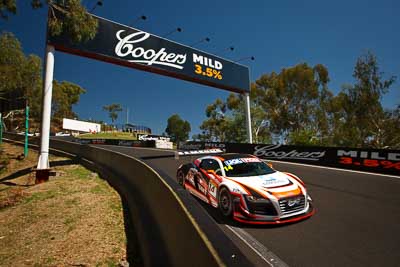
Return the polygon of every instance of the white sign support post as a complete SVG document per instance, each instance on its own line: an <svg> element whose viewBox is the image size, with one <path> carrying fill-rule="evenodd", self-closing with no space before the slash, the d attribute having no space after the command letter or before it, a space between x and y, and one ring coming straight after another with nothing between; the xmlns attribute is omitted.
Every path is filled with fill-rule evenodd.
<svg viewBox="0 0 400 267"><path fill-rule="evenodd" d="M251 123L251 119L250 102L250 98L249 93L245 93L244 95L245 99L245 104L246 120L247 134L248 138L248 142L251 144L253 143L252 132Z"/></svg>
<svg viewBox="0 0 400 267"><path fill-rule="evenodd" d="M54 54L55 50L53 46L47 44L46 48L46 52L45 73L43 91L42 114L41 131L40 135L41 139L40 148L40 154L37 167L36 178L36 183L39 183L43 181L47 181L49 176L49 162L48 158L49 154L50 124L51 118L51 107L52 95L53 83L54 61Z"/></svg>

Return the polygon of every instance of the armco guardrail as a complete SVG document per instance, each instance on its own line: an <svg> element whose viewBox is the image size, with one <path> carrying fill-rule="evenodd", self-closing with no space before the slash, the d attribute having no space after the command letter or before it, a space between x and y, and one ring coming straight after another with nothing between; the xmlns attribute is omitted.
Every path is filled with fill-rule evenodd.
<svg viewBox="0 0 400 267"><path fill-rule="evenodd" d="M57 140L51 140L50 145L52 149L67 152L71 155L75 155L95 169L106 177L109 182L118 192L129 208L129 215L137 240L135 249L139 249L141 260L135 265L154 266L222 266L226 264L230 266L251 266L244 256L240 257L240 252L236 252L236 261L229 261L228 257L221 258L212 245L231 248L233 244L228 244L227 238L222 238L217 235L211 239L204 234L200 227L168 184L154 171L144 163L132 157L93 146L81 145L77 143ZM24 137L5 133L4 137L13 140L20 140ZM38 143L38 138L30 138L30 143ZM205 222L209 227L211 222ZM225 244L220 243L225 240Z"/></svg>
<svg viewBox="0 0 400 267"><path fill-rule="evenodd" d="M186 150L192 150L216 148L224 149L227 152L252 154L264 159L285 161L324 166L363 171L396 175L400 175L400 150L367 149L363 149L340 147L328 147L302 146L261 144L228 143L206 142L187 142L180 144L179 149Z"/></svg>

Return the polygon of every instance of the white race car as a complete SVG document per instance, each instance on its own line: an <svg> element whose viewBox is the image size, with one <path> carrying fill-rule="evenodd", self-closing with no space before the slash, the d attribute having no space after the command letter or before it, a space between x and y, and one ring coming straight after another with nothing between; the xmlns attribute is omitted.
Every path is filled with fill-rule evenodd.
<svg viewBox="0 0 400 267"><path fill-rule="evenodd" d="M177 171L177 181L188 191L195 196L216 208L219 208L222 214L227 217L231 217L236 221L253 224L275 224L293 222L308 218L316 212L312 205L312 200L307 191L303 182L295 175L274 170L271 165L252 155L242 154L222 154L206 156L197 159L192 163L181 165Z"/></svg>

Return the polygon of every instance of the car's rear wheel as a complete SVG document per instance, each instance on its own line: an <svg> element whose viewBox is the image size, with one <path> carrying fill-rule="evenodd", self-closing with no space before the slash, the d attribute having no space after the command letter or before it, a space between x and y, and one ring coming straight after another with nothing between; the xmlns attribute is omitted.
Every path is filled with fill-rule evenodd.
<svg viewBox="0 0 400 267"><path fill-rule="evenodd" d="M184 188L185 188L184 185L184 175L182 170L179 170L177 174L177 180L178 184L179 184Z"/></svg>
<svg viewBox="0 0 400 267"><path fill-rule="evenodd" d="M219 200L218 198L219 204L219 208L223 216L224 215L226 217L230 217L232 216L233 206L232 201L232 197L228 189L224 187L220 189L219 196Z"/></svg>

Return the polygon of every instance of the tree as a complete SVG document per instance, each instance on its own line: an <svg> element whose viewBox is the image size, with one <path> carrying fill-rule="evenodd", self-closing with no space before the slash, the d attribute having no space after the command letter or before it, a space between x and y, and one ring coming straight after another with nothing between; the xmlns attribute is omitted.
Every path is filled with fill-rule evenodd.
<svg viewBox="0 0 400 267"><path fill-rule="evenodd" d="M384 110L381 104L381 98L389 89L396 79L394 75L385 80L383 76L384 73L379 71L379 65L376 56L369 52L358 57L354 70L353 75L356 81L354 85L344 85L339 95L334 99L337 112L335 123L335 138L338 145L357 147L363 147L370 146L378 148L384 146L382 135L385 126L382 122L386 120L390 117L388 113L385 114Z"/></svg>
<svg viewBox="0 0 400 267"><path fill-rule="evenodd" d="M382 125L375 128L378 129L382 129L378 133L376 138L372 141L377 142L372 146L382 148L396 149L400 149L400 103L396 109L386 111L384 116L384 120L380 121Z"/></svg>
<svg viewBox="0 0 400 267"><path fill-rule="evenodd" d="M123 110L121 104L118 104L114 103L107 106L103 106L103 110L109 112L109 116L111 119L113 124L117 119L118 117L118 112L121 112Z"/></svg>
<svg viewBox="0 0 400 267"><path fill-rule="evenodd" d="M63 118L68 118L72 119L78 116L72 111L72 106L78 103L81 95L87 91L76 84L66 81L59 82L55 80L53 81L52 114L53 120L56 124L61 125Z"/></svg>
<svg viewBox="0 0 400 267"><path fill-rule="evenodd" d="M42 8L46 2L49 7L49 20L48 22L49 32L53 37L64 33L68 35L73 42L84 42L88 40L93 39L96 34L98 24L97 20L88 14L86 8L82 5L80 0L49 0L45 1L41 0L31 0L32 9ZM8 19L8 14L17 14L17 7L16 0L0 0L0 18Z"/></svg>
<svg viewBox="0 0 400 267"><path fill-rule="evenodd" d="M5 103L10 104L15 107L22 108L25 106L25 101L40 108L41 99L35 99L39 94L36 93L40 91L41 83L41 59L35 55L31 55L27 56L23 53L21 45L17 38L11 33L4 32L0 36L0 87L1 97ZM32 114L35 114L36 109L34 109ZM14 121L18 124L18 118Z"/></svg>
<svg viewBox="0 0 400 267"><path fill-rule="evenodd" d="M20 42L16 39L14 35L10 33L3 33L0 37L0 92L4 92L3 98L8 95L20 97L23 101L27 101L30 108L30 123L33 128L39 128L40 117L41 113L42 90L41 67L42 66L41 59L35 55L26 56L23 52ZM78 103L80 96L85 90L79 86L66 81L61 82L53 81L53 99L52 112L54 127L60 129L62 122L62 118L72 118L77 116L72 110L72 106ZM23 123L22 116L19 123ZM11 101L14 99L5 99ZM18 124L18 117L16 121Z"/></svg>
<svg viewBox="0 0 400 267"><path fill-rule="evenodd" d="M310 67L305 62L290 68L284 69L279 73L264 74L251 85L250 96L250 103L253 139L257 143L270 143L274 135L281 136L291 143L318 144L332 141L328 137L332 136L332 121L334 120L333 95L328 88L329 76L327 68L320 64ZM248 139L245 124L245 102L242 95L230 94L225 103L217 98L215 103L207 107L206 112L207 118L200 127L204 132L196 137L200 140L238 142L244 142Z"/></svg>
<svg viewBox="0 0 400 267"><path fill-rule="evenodd" d="M255 100L264 110L270 122L270 130L282 136L286 139L290 136L290 133L301 129L306 129L314 132L319 135L323 135L322 122L326 115L324 111L318 108L321 101L321 96L326 95L329 78L327 69L322 65L317 65L313 68L304 63L288 68L284 69L278 74L274 72L270 74L266 74L256 81L254 90ZM319 116L317 116L319 110Z"/></svg>
<svg viewBox="0 0 400 267"><path fill-rule="evenodd" d="M189 122L185 120L182 119L178 114L174 114L168 118L167 125L165 132L170 136L172 141L176 143L187 140L189 137L189 132L191 131L191 127Z"/></svg>
<svg viewBox="0 0 400 267"><path fill-rule="evenodd" d="M11 33L6 32L1 34L0 39L0 90L4 92L17 91L17 90L23 92L27 88L32 86L32 79L26 79L25 75L34 75L36 80L40 75L40 68L32 69L34 65L36 65L38 58L32 55L27 58L23 52L21 45L17 38Z"/></svg>
<svg viewBox="0 0 400 267"><path fill-rule="evenodd" d="M266 112L258 101L257 95L256 88L254 83L252 83L250 93L251 126L252 130L253 139L255 143L267 143L271 140L270 136L269 121ZM247 142L247 136L245 112L245 101L242 95L230 94L227 100L227 104L228 108L231 112L232 116L232 120L228 138L232 142Z"/></svg>
<svg viewBox="0 0 400 267"><path fill-rule="evenodd" d="M203 132L199 138L211 141L219 141L224 142L226 139L226 131L229 123L226 118L227 106L225 102L218 98L214 103L207 106L206 111L206 115L208 119L203 122L200 128Z"/></svg>

